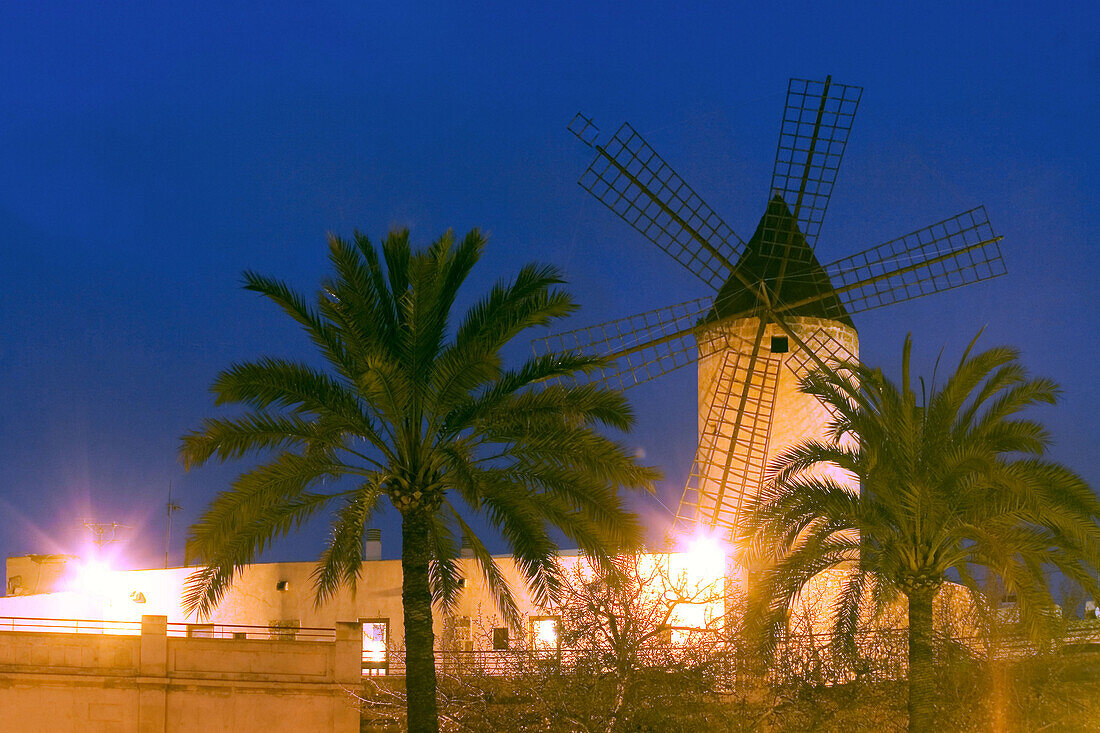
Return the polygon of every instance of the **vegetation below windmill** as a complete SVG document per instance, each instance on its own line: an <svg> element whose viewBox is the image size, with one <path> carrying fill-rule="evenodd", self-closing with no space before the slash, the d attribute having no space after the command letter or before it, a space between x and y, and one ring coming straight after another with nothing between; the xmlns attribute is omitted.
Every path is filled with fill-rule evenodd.
<svg viewBox="0 0 1100 733"><path fill-rule="evenodd" d="M613 575L574 577L557 612L568 644L549 655L518 649L511 669L457 669L445 691L453 730L637 731L642 730L962 730L1052 728L1083 730L1100 718L1094 699L1100 680L1088 668L1100 668L1100 629L1095 622L1071 622L1058 606L1045 570L1057 569L1070 589L1096 596L1100 502L1079 476L1045 458L1049 437L1038 423L1019 414L1037 403L1053 403L1058 388L1049 381L1028 376L1013 349L966 350L955 372L918 398L910 380L910 343L905 341L900 389L877 370L853 363L805 378L803 389L834 409L827 436L791 447L778 460L739 537L740 565L750 569L744 603L724 589L721 619L709 615L695 630L670 623L676 607L702 601L669 573L660 579L645 572L638 559L623 561ZM844 470L861 479L858 493L826 469ZM1007 593L1013 600L1009 610L1000 603Z"/></svg>
<svg viewBox="0 0 1100 733"><path fill-rule="evenodd" d="M745 732L800 733L804 731L898 733L907 729L906 682L862 680L835 686L822 685L811 676L790 678L788 685L717 694L700 675L686 670L646 676L637 696L623 716L621 731L662 733ZM942 666L936 683L937 715L943 731L978 733L998 729L994 721L1004 721L1000 730L1085 731L1100 717L1100 653L1087 658L1056 656L1031 659L1001 669L980 660L961 660ZM580 678L547 670L521 678L441 679L443 730L463 733L518 730L575 733L604 730L613 698L610 681L596 677ZM366 709L364 731L383 731L399 729L378 724L380 716ZM1083 663L1092 669L1086 676L1079 671Z"/></svg>
<svg viewBox="0 0 1100 733"><path fill-rule="evenodd" d="M529 649L515 649L505 664L491 670L473 665L440 665L440 730L461 733L522 730L552 733L746 731L869 731L888 733L907 729L904 629L873 636L860 656L842 660L821 653L821 644L803 635L790 635L783 650L764 664L738 625L719 620L712 633L688 637L654 656L640 653L652 648L639 640L659 628L663 609L635 607L637 615L623 624L633 626L632 641L623 645L632 664L626 667L592 663L610 650L605 647L585 655L566 648L550 659ZM936 715L943 731L1023 730L1086 730L1091 721L1100 720L1100 650L1053 642L1041 650L1032 649L1005 659L1004 638L1020 639L1015 628L983 628L980 644L967 628L940 627L936 639ZM362 731L384 733L403 729L404 694L398 679L367 678L361 699ZM591 643L593 595L582 589L561 610L566 638L575 644ZM1100 622L1075 622L1067 631L1095 637L1100 635ZM630 677L630 695L620 695L625 677ZM570 632L570 618L581 621Z"/></svg>
<svg viewBox="0 0 1100 733"><path fill-rule="evenodd" d="M1100 500L1080 476L1049 459L1050 434L1030 414L1035 405L1054 404L1059 388L1050 380L1028 376L1016 350L1001 346L977 353L973 339L953 372L938 384L934 373L926 391L923 378L918 392L911 375L911 338L905 338L898 384L880 370L852 361L804 377L800 387L829 408L832 416L823 437L807 439L783 452L769 467L770 480L750 503L748 520L738 532L743 560L755 575L746 623L767 653L775 633L783 634L791 606L806 586L826 572L840 577L830 633L838 647L851 645L862 620L903 599L907 606L908 731L929 733L940 727L935 686L940 666L934 655L935 604L951 578L970 594L975 609L997 610L989 600L1009 593L1023 637L1036 644L1049 634L1059 614L1047 573L1055 572L1093 598L1100 592L1096 579L1100 561ZM858 493L837 479L838 474L858 478Z"/></svg>

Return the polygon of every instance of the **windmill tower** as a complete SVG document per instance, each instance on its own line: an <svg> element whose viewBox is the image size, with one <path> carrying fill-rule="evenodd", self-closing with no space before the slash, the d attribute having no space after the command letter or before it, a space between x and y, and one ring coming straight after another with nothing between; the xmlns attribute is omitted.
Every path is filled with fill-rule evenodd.
<svg viewBox="0 0 1100 733"><path fill-rule="evenodd" d="M858 339L851 315L1005 274L1003 258L982 206L823 266L814 250L862 92L861 88L826 81L790 80L770 189L763 216L748 242L741 239L629 124L624 123L606 144L598 144L599 130L590 119L579 113L568 127L596 156L578 182L592 195L706 284L711 292L707 297L536 340L536 353L574 351L608 356L611 364L593 379L624 390L693 363L699 364L699 445L677 512L677 522L729 537L738 525L745 502L759 491L767 464L785 448L805 438L820 436L829 416L822 404L798 391L798 380L810 371L858 358Z"/></svg>

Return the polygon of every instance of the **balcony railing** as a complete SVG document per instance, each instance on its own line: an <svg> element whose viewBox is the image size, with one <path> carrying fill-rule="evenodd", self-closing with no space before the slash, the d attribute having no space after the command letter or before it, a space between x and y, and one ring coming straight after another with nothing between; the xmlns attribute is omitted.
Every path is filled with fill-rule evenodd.
<svg viewBox="0 0 1100 733"><path fill-rule="evenodd" d="M566 672L608 666L608 650L588 648L557 649L522 649L436 650L436 668L443 674L503 676L518 675L551 668ZM334 642L335 632L333 628L296 626L168 623L167 636L237 640L315 641ZM885 678L897 678L905 675L907 634L906 629L886 629L858 634L856 638L863 673ZM0 631L94 634L137 635L141 634L141 621L20 617L0 617ZM840 682L855 673L830 661L826 636L790 635L780 642L776 650L777 666L795 671L818 668ZM636 662L642 666L674 666L677 660L712 663L724 667L723 655L730 657L730 650L720 644L683 647L667 644L656 644L637 651ZM976 636L954 637L949 641L975 653L1004 658L1022 657L1039 651L1036 645L1019 635L1008 633L994 639ZM363 651L362 666L364 676L386 675L405 676L405 658L400 650L374 650ZM1100 623L1078 622L1069 626L1059 640L1062 648L1072 652L1100 652ZM731 666L727 674L736 676Z"/></svg>
<svg viewBox="0 0 1100 733"><path fill-rule="evenodd" d="M335 641L334 628L302 627L295 626L167 623L167 635L171 637L189 637L193 638L318 641ZM13 631L47 633L111 634L118 635L141 635L141 620L125 621L94 619L73 619L18 617L0 617L0 631Z"/></svg>
<svg viewBox="0 0 1100 733"><path fill-rule="evenodd" d="M199 638L250 640L306 641L324 641L331 642L335 640L335 632L333 628L266 625L202 624L168 623L167 636Z"/></svg>
<svg viewBox="0 0 1100 733"><path fill-rule="evenodd" d="M832 658L825 635L788 635L777 645L775 662L769 674L782 676L783 670L802 679L811 669L826 682L837 683L852 680L857 674L882 679L904 678L907 666L907 629L885 629L857 634L855 640L859 658L855 668ZM611 664L609 650L588 648L563 649L556 650L509 649L505 650L437 650L435 654L436 668L441 674L499 676L520 675L549 668L565 672L606 669ZM720 644L683 646L656 644L636 651L634 663L640 666L674 668L679 663L710 664L716 672L732 680L741 674L735 669L737 652ZM1007 634L992 644L988 638L976 636L954 637L942 640L978 654L990 654L999 658L1023 657L1040 651L1035 644L1016 634ZM1072 652L1093 651L1100 653L1100 624L1082 624L1068 628L1059 640L1062 648ZM401 651L389 650L384 663L375 663L370 674L405 675L405 659ZM368 664L364 662L365 676Z"/></svg>
<svg viewBox="0 0 1100 733"><path fill-rule="evenodd" d="M19 617L0 617L0 631L14 631L48 633L116 634L117 635L139 635L141 631L141 622L86 619L70 619Z"/></svg>

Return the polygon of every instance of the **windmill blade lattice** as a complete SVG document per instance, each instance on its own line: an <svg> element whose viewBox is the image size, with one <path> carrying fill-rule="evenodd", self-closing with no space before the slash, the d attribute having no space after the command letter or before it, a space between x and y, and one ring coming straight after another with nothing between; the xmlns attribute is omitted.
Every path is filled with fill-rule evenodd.
<svg viewBox="0 0 1100 733"><path fill-rule="evenodd" d="M767 460L769 434L781 360L774 357L753 357L743 351L726 351L711 393L713 397L701 431L698 450L677 511L677 520L689 526L697 523L732 534L742 513L746 496L751 495L763 481ZM738 412L742 394L746 397L744 411Z"/></svg>
<svg viewBox="0 0 1100 733"><path fill-rule="evenodd" d="M834 337L823 327L813 329L810 333L803 333L802 338L806 346L822 361L831 369L835 369L838 365L855 362L857 358L842 342ZM801 379L811 372L820 367L805 349L799 347L792 350L784 361L786 367L792 372L796 379Z"/></svg>
<svg viewBox="0 0 1100 733"><path fill-rule="evenodd" d="M577 137L597 150L597 155L578 181L581 186L694 275L716 290L724 283L744 248L744 243L733 231L657 153L629 124L624 123L605 147L595 144L595 128L590 119L578 113L569 128Z"/></svg>
<svg viewBox="0 0 1100 733"><path fill-rule="evenodd" d="M821 368L819 362L824 363L825 367L835 372L843 370L843 365L858 363L858 357L842 342L831 334L826 326L812 329L809 333L803 332L802 337L803 345L792 350L783 361L785 366L799 383L806 375ZM818 403L834 418L840 416L832 405L827 403Z"/></svg>
<svg viewBox="0 0 1100 733"><path fill-rule="evenodd" d="M849 313L860 312L989 279L1005 274L1006 270L999 243L1002 238L994 234L984 207L980 206L826 266L825 270Z"/></svg>
<svg viewBox="0 0 1100 733"><path fill-rule="evenodd" d="M532 341L536 355L570 352L611 357L614 363L580 380L599 383L611 388L626 389L659 377L696 361L695 326L712 306L712 298L703 298L567 332L553 334Z"/></svg>
<svg viewBox="0 0 1100 733"><path fill-rule="evenodd" d="M825 82L790 79L771 181L771 197L780 196L794 215L801 233L812 251L815 245L827 208L862 92L862 87L832 83L830 77ZM792 235L783 221L776 217L766 218L764 225L773 241L782 243ZM784 256L798 256L795 252Z"/></svg>

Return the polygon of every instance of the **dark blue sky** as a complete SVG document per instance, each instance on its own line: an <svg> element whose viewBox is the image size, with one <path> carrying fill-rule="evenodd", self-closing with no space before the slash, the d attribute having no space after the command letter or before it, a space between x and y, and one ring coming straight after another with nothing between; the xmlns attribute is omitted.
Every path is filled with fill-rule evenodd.
<svg viewBox="0 0 1100 733"><path fill-rule="evenodd" d="M1097 217L1098 13L1093 3L919 3L847 3L843 11L817 3L701 4L687 12L666 3L513 3L344 3L23 3L0 10L0 394L0 554L75 550L74 521L83 516L128 524L130 563L156 564L164 551L164 503L169 482L184 509L174 524L173 560L181 558L184 529L235 471L212 467L185 475L175 457L180 435L214 412L207 387L220 368L264 353L305 357L305 340L271 306L239 288L242 269L256 269L311 291L326 268L325 232L382 234L393 225L409 226L419 242L478 225L492 235L488 255L470 283L473 295L533 258L562 266L583 309L574 325L598 322L706 294L698 283L575 185L589 155L564 127L581 108L608 134L628 119L743 238L752 234L766 198L784 92L790 76L862 85L864 96L818 245L819 258L829 262L983 203L1002 242L1009 274L999 280L857 316L864 359L896 370L903 335L911 330L925 366L945 344L950 358L984 325L984 344L1017 344L1030 368L1063 384L1063 403L1040 413L1057 440L1052 454L1100 485ZM674 507L693 455L695 423L694 375L689 371L631 392L640 418L632 441L667 472L660 497ZM317 553L316 532L278 546L269 557L306 559ZM391 516L385 523L387 557L399 547ZM637 505L659 522L662 510L648 498Z"/></svg>

